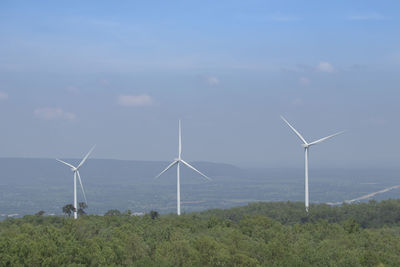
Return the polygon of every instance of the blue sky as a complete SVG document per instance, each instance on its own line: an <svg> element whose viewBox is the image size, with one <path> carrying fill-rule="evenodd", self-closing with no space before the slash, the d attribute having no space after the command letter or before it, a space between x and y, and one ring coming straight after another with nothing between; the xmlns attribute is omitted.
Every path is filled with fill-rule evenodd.
<svg viewBox="0 0 400 267"><path fill-rule="evenodd" d="M184 155L188 161L201 160L267 167L302 167L303 152L297 139L278 117L281 113L308 139L313 140L343 129L348 130L345 134L313 148L310 154L313 166L356 167L395 167L400 161L399 85L400 81L400 2L394 1L236 1L75 1L0 1L0 157L81 157L95 142L98 146L92 156L100 158L147 160L170 160L177 152L177 120L182 118Z"/></svg>

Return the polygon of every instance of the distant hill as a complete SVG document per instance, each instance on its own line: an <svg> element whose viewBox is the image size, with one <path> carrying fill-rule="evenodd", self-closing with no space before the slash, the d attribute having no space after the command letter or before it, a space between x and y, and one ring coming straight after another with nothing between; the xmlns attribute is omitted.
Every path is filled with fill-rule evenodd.
<svg viewBox="0 0 400 267"><path fill-rule="evenodd" d="M88 183L115 183L128 182L153 183L153 178L167 166L171 162L153 161L135 161L123 160L101 159L89 159L81 169L83 179ZM15 158L0 158L0 168L2 172L0 180L1 184L10 185L35 185L44 182L51 184L64 184L63 180L71 173L69 168L53 159ZM241 173L241 169L232 165L219 163L203 162L194 162L193 165L202 170L207 171L207 175L215 177L225 177L223 176L238 177ZM77 166L80 160L75 159L62 159ZM194 177L194 173L188 172L182 168L182 170L190 179ZM176 175L176 171L172 170L164 175L167 177Z"/></svg>

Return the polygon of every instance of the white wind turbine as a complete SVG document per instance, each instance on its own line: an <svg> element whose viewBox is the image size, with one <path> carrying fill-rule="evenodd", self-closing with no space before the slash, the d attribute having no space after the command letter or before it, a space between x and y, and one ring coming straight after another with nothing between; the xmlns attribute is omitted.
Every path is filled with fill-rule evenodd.
<svg viewBox="0 0 400 267"><path fill-rule="evenodd" d="M70 167L71 167L71 171L73 172L74 176L74 219L77 219L77 208L78 210L77 203L77 186L76 179L78 176L79 181L86 204L87 204L87 201L85 193L81 179L79 171L79 169L84 163L87 159L95 147L94 145L92 148L85 156L82 160L77 167L76 167L71 164L66 162L59 159L55 159L58 161Z"/></svg>
<svg viewBox="0 0 400 267"><path fill-rule="evenodd" d="M179 215L181 214L180 191L180 165L181 163L185 165L198 173L206 179L210 181L211 181L211 179L198 170L196 169L188 163L184 161L181 157L182 148L181 139L181 122L179 119L179 129L178 158L177 158L169 165L158 175L155 177L157 178L161 176L162 174L175 165L177 165L177 214Z"/></svg>
<svg viewBox="0 0 400 267"><path fill-rule="evenodd" d="M343 133L344 131L339 132L328 136L309 143L306 140L282 115L281 117L282 119L293 131L301 140L303 142L302 146L304 147L305 151L305 206L307 213L309 209L309 197L308 178L308 159L309 147L316 144L320 143L335 136Z"/></svg>

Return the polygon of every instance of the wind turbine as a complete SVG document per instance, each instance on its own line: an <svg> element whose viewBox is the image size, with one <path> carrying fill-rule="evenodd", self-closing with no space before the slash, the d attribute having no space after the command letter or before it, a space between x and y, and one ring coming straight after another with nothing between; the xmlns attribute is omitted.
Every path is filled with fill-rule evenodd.
<svg viewBox="0 0 400 267"><path fill-rule="evenodd" d="M179 130L178 151L178 158L174 159L174 161L164 169L161 173L156 176L156 178L160 177L162 174L175 165L177 165L177 214L179 215L181 214L180 191L180 165L181 163L185 165L193 170L198 173L206 179L210 181L211 181L211 179L201 172L182 159L181 154L182 150L181 135L181 122L179 119Z"/></svg>
<svg viewBox="0 0 400 267"><path fill-rule="evenodd" d="M305 140L305 138L287 121L282 115L281 118L293 131L301 140L303 142L302 146L304 147L305 151L305 204L306 212L308 212L309 208L309 202L308 173L308 159L309 147L316 144L320 143L337 135L342 134L344 131L339 132L325 137L309 143Z"/></svg>
<svg viewBox="0 0 400 267"><path fill-rule="evenodd" d="M79 171L79 169L84 163L87 159L95 147L94 145L91 150L87 153L77 167L76 167L71 164L61 160L59 159L55 159L58 161L70 167L71 167L71 171L73 172L74 176L74 219L77 219L77 208L78 210L77 203L77 194L76 179L78 176L79 181L86 204L87 204L87 201L84 189L82 183Z"/></svg>

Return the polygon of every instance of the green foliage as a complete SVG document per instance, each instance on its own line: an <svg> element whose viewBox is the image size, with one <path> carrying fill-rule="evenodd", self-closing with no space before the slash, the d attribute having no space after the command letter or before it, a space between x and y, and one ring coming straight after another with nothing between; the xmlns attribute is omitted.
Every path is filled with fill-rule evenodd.
<svg viewBox="0 0 400 267"><path fill-rule="evenodd" d="M113 210L109 210L103 215L106 216L120 216L121 214L121 212L120 211L116 209L111 209Z"/></svg>
<svg viewBox="0 0 400 267"><path fill-rule="evenodd" d="M159 217L159 213L156 211L152 211L154 210L150 211L150 216L153 220Z"/></svg>
<svg viewBox="0 0 400 267"><path fill-rule="evenodd" d="M79 216L85 215L86 213L84 210L88 207L86 203L84 202L79 202L79 206L78 204L79 207L77 212Z"/></svg>
<svg viewBox="0 0 400 267"><path fill-rule="evenodd" d="M128 212L122 213L117 210L110 210L103 216L83 216L76 220L66 217L44 216L40 214L26 216L20 219L6 219L0 223L0 266L400 266L400 199L388 201L333 207L323 205L312 205L309 215L305 213L302 203L256 203L228 210L213 210L179 216L172 214L159 216L156 212L143 216L133 216Z"/></svg>
<svg viewBox="0 0 400 267"><path fill-rule="evenodd" d="M37 216L43 216L45 213L45 211L41 210L36 213L34 214Z"/></svg>
<svg viewBox="0 0 400 267"><path fill-rule="evenodd" d="M75 208L72 204L69 204L65 205L62 209L62 210L64 214L64 215L68 215L69 218L73 212L75 212L76 209Z"/></svg>

